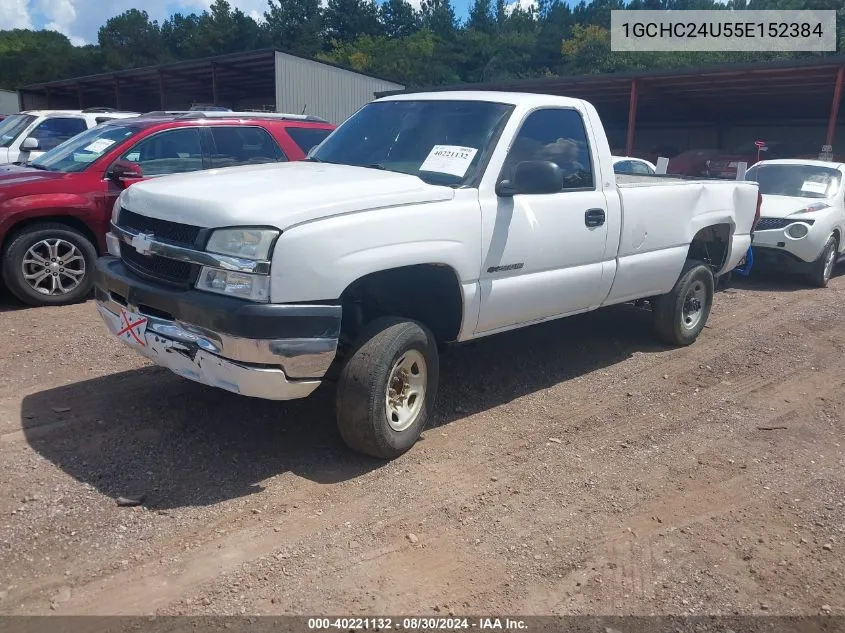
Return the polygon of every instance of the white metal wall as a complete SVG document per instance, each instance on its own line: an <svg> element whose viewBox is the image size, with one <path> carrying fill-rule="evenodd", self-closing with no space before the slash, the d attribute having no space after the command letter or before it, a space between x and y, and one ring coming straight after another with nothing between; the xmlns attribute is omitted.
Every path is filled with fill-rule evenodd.
<svg viewBox="0 0 845 633"><path fill-rule="evenodd" d="M19 112L19 102L18 93L16 92L5 90L0 90L0 114L5 115L13 114Z"/></svg>
<svg viewBox="0 0 845 633"><path fill-rule="evenodd" d="M303 59L276 51L275 69L276 73L276 111L299 114L303 112L321 117L335 124L339 124L364 105L373 99L376 92L404 89L402 85L374 78L351 71L314 61Z"/></svg>

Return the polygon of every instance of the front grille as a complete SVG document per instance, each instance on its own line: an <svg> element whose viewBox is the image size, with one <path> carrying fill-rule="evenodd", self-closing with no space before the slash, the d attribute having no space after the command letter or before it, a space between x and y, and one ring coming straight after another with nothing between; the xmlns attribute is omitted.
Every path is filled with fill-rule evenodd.
<svg viewBox="0 0 845 633"><path fill-rule="evenodd" d="M156 240L194 249L202 227L173 222L140 215L121 207L118 219L118 226L136 232L153 234Z"/></svg>
<svg viewBox="0 0 845 633"><path fill-rule="evenodd" d="M142 255L129 245L124 245L121 249L121 259L129 268L140 275L176 285L187 286L195 281L198 267L191 264L155 255L149 256Z"/></svg>
<svg viewBox="0 0 845 633"><path fill-rule="evenodd" d="M773 230L782 229L798 221L799 221L809 224L813 224L814 220L810 219L782 218L762 217L755 228L755 231Z"/></svg>

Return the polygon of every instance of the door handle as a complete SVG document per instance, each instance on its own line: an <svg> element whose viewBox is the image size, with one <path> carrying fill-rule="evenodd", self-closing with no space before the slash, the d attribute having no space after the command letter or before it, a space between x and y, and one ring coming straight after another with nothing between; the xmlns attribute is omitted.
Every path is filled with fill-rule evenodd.
<svg viewBox="0 0 845 633"><path fill-rule="evenodd" d="M590 209L585 212L585 225L588 227L596 227L601 226L605 223L606 217L605 211L602 209Z"/></svg>

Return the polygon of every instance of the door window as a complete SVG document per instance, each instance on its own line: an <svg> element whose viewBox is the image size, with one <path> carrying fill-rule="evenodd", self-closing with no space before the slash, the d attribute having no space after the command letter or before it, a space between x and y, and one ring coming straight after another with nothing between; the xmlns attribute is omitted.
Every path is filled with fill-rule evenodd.
<svg viewBox="0 0 845 633"><path fill-rule="evenodd" d="M308 154L311 150L322 142L332 131L328 129L288 127L286 131L296 144L303 152L304 154Z"/></svg>
<svg viewBox="0 0 845 633"><path fill-rule="evenodd" d="M211 167L215 168L242 165L286 161L286 157L270 134L262 128L256 127L238 126L240 127L210 127L209 131L212 138L214 147L211 151Z"/></svg>
<svg viewBox="0 0 845 633"><path fill-rule="evenodd" d="M521 162L542 160L554 162L560 167L564 175L561 190L594 188L594 179L589 147L583 122L579 113L575 110L558 108L537 110L527 117L515 139L506 158L501 179L512 179L517 164Z"/></svg>
<svg viewBox="0 0 845 633"><path fill-rule="evenodd" d="M631 161L631 173L638 175L649 175L653 174L652 169L645 163L638 161Z"/></svg>
<svg viewBox="0 0 845 633"><path fill-rule="evenodd" d="M141 141L128 150L120 159L139 164L145 176L155 176L195 171L203 169L203 160L199 130L193 128L167 131L153 135Z"/></svg>
<svg viewBox="0 0 845 633"><path fill-rule="evenodd" d="M28 136L38 140L38 151L46 151L73 137L87 129L86 123L82 118L59 117L52 117L46 119L35 128Z"/></svg>

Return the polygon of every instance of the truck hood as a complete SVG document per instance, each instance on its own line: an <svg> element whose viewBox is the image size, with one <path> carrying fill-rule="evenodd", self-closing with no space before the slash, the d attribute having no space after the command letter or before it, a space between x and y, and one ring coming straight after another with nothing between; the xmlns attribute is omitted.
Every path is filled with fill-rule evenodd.
<svg viewBox="0 0 845 633"><path fill-rule="evenodd" d="M818 198L796 197L772 195L762 195L761 217L781 218L785 218L807 208L815 208L815 210L821 210L830 206L831 202L823 198ZM813 218L812 214L803 214L808 218Z"/></svg>
<svg viewBox="0 0 845 633"><path fill-rule="evenodd" d="M184 175L163 177L135 184L121 195L121 205L135 213L176 222L209 228L238 225L269 225L283 230L297 224L324 217L387 207L443 201L454 198L453 188L427 184L415 176L352 166L306 162L289 162L202 171Z"/></svg>

